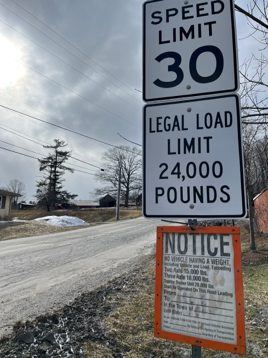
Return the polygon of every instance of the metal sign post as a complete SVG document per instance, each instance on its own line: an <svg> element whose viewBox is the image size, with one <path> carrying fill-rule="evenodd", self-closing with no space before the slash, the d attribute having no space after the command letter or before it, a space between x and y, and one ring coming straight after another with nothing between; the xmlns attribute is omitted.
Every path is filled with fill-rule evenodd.
<svg viewBox="0 0 268 358"><path fill-rule="evenodd" d="M193 345L192 346L192 358L201 358L201 347Z"/></svg>
<svg viewBox="0 0 268 358"><path fill-rule="evenodd" d="M200 346L192 345L192 358L202 358L201 353L201 348ZM188 219L188 225L189 227L196 226L197 226L197 220L195 219Z"/></svg>

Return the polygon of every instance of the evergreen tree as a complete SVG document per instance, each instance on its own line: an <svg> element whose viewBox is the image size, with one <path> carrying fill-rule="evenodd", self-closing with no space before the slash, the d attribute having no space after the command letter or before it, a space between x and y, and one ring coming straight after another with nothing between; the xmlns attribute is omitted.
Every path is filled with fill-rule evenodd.
<svg viewBox="0 0 268 358"><path fill-rule="evenodd" d="M35 196L37 199L40 205L46 205L48 212L51 205L55 207L57 203L59 204L64 202L68 202L70 199L74 199L77 195L71 194L65 190L63 190L63 186L62 184L64 180L63 177L66 171L73 173L74 170L68 167L64 164L69 158L72 152L60 149L67 146L64 141L61 141L57 139L54 139L55 145L47 146L43 147L53 149L53 152L43 159L39 159L39 165L40 163L39 171L44 173L43 179L37 182L37 191Z"/></svg>

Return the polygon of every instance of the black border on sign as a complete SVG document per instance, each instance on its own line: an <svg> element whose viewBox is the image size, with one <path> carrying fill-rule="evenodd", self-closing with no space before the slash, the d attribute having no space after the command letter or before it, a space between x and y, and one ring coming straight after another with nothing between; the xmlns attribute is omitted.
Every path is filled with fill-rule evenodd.
<svg viewBox="0 0 268 358"><path fill-rule="evenodd" d="M245 190L244 173L243 162L242 139L241 134L240 111L240 104L239 97L236 93L231 95L219 96L206 98L202 98L190 100L166 103L148 104L143 107L143 143L142 147L143 151L143 193L142 197L143 207L143 216L147 218L187 218L196 219L200 218L204 219L209 218L241 218L245 217L246 213ZM146 177L145 173L146 163L146 112L147 107L165 106L183 103L187 103L203 101L208 101L217 99L234 97L236 101L237 121L238 142L238 146L240 169L241 195L242 199L242 207L241 205L242 212L241 214L233 215L222 214L220 215L182 215L178 214L174 215L151 215L146 213Z"/></svg>
<svg viewBox="0 0 268 358"><path fill-rule="evenodd" d="M239 87L238 73L237 48L237 44L235 24L234 15L234 9L233 0L230 0L230 10L231 14L232 32L233 56L235 80L235 85L233 89L216 91L199 93L193 94L188 94L180 95L165 97L161 97L146 99L146 72L145 68L146 58L145 43L146 35L145 37L146 27L146 5L153 2L159 2L165 0L151 0L143 3L143 94L142 92L143 101L148 102L164 100L170 99L185 98L200 96L205 96L210 95L221 94L238 91Z"/></svg>

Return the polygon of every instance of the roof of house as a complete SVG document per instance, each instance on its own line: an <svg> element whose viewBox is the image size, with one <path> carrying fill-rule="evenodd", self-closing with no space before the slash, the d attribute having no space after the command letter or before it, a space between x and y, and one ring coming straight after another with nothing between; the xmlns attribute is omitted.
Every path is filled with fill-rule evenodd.
<svg viewBox="0 0 268 358"><path fill-rule="evenodd" d="M70 200L69 203L79 206L99 206L99 202L95 202L87 200Z"/></svg>
<svg viewBox="0 0 268 358"><path fill-rule="evenodd" d="M15 196L20 197L23 196L17 193L12 192L2 189L0 189L0 195L11 196Z"/></svg>
<svg viewBox="0 0 268 358"><path fill-rule="evenodd" d="M258 194L252 199L255 200L260 196L266 191L268 190L268 187L264 189Z"/></svg>
<svg viewBox="0 0 268 358"><path fill-rule="evenodd" d="M29 204L31 203L22 202L17 203L20 205L29 206L36 206L36 204L31 204L33 203Z"/></svg>
<svg viewBox="0 0 268 358"><path fill-rule="evenodd" d="M106 198L109 199L117 200L111 196L112 195L107 194L103 197L99 199L101 200L106 199Z"/></svg>

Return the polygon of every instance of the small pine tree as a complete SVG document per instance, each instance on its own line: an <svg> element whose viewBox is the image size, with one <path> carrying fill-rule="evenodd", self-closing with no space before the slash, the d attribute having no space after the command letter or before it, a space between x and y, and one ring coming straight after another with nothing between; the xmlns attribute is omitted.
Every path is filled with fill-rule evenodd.
<svg viewBox="0 0 268 358"><path fill-rule="evenodd" d="M40 163L39 171L44 173L43 179L37 182L37 189L35 197L36 197L40 205L46 206L48 211L50 206L56 207L56 204L67 202L71 199L73 199L78 195L72 194L63 189L63 184L64 179L62 178L66 171L73 173L74 170L64 165L65 162L70 158L71 152L60 149L67 146L64 141L61 141L57 139L54 139L55 145L47 146L43 147L53 149L53 153L49 153L49 155L43 159L39 159L39 165Z"/></svg>

